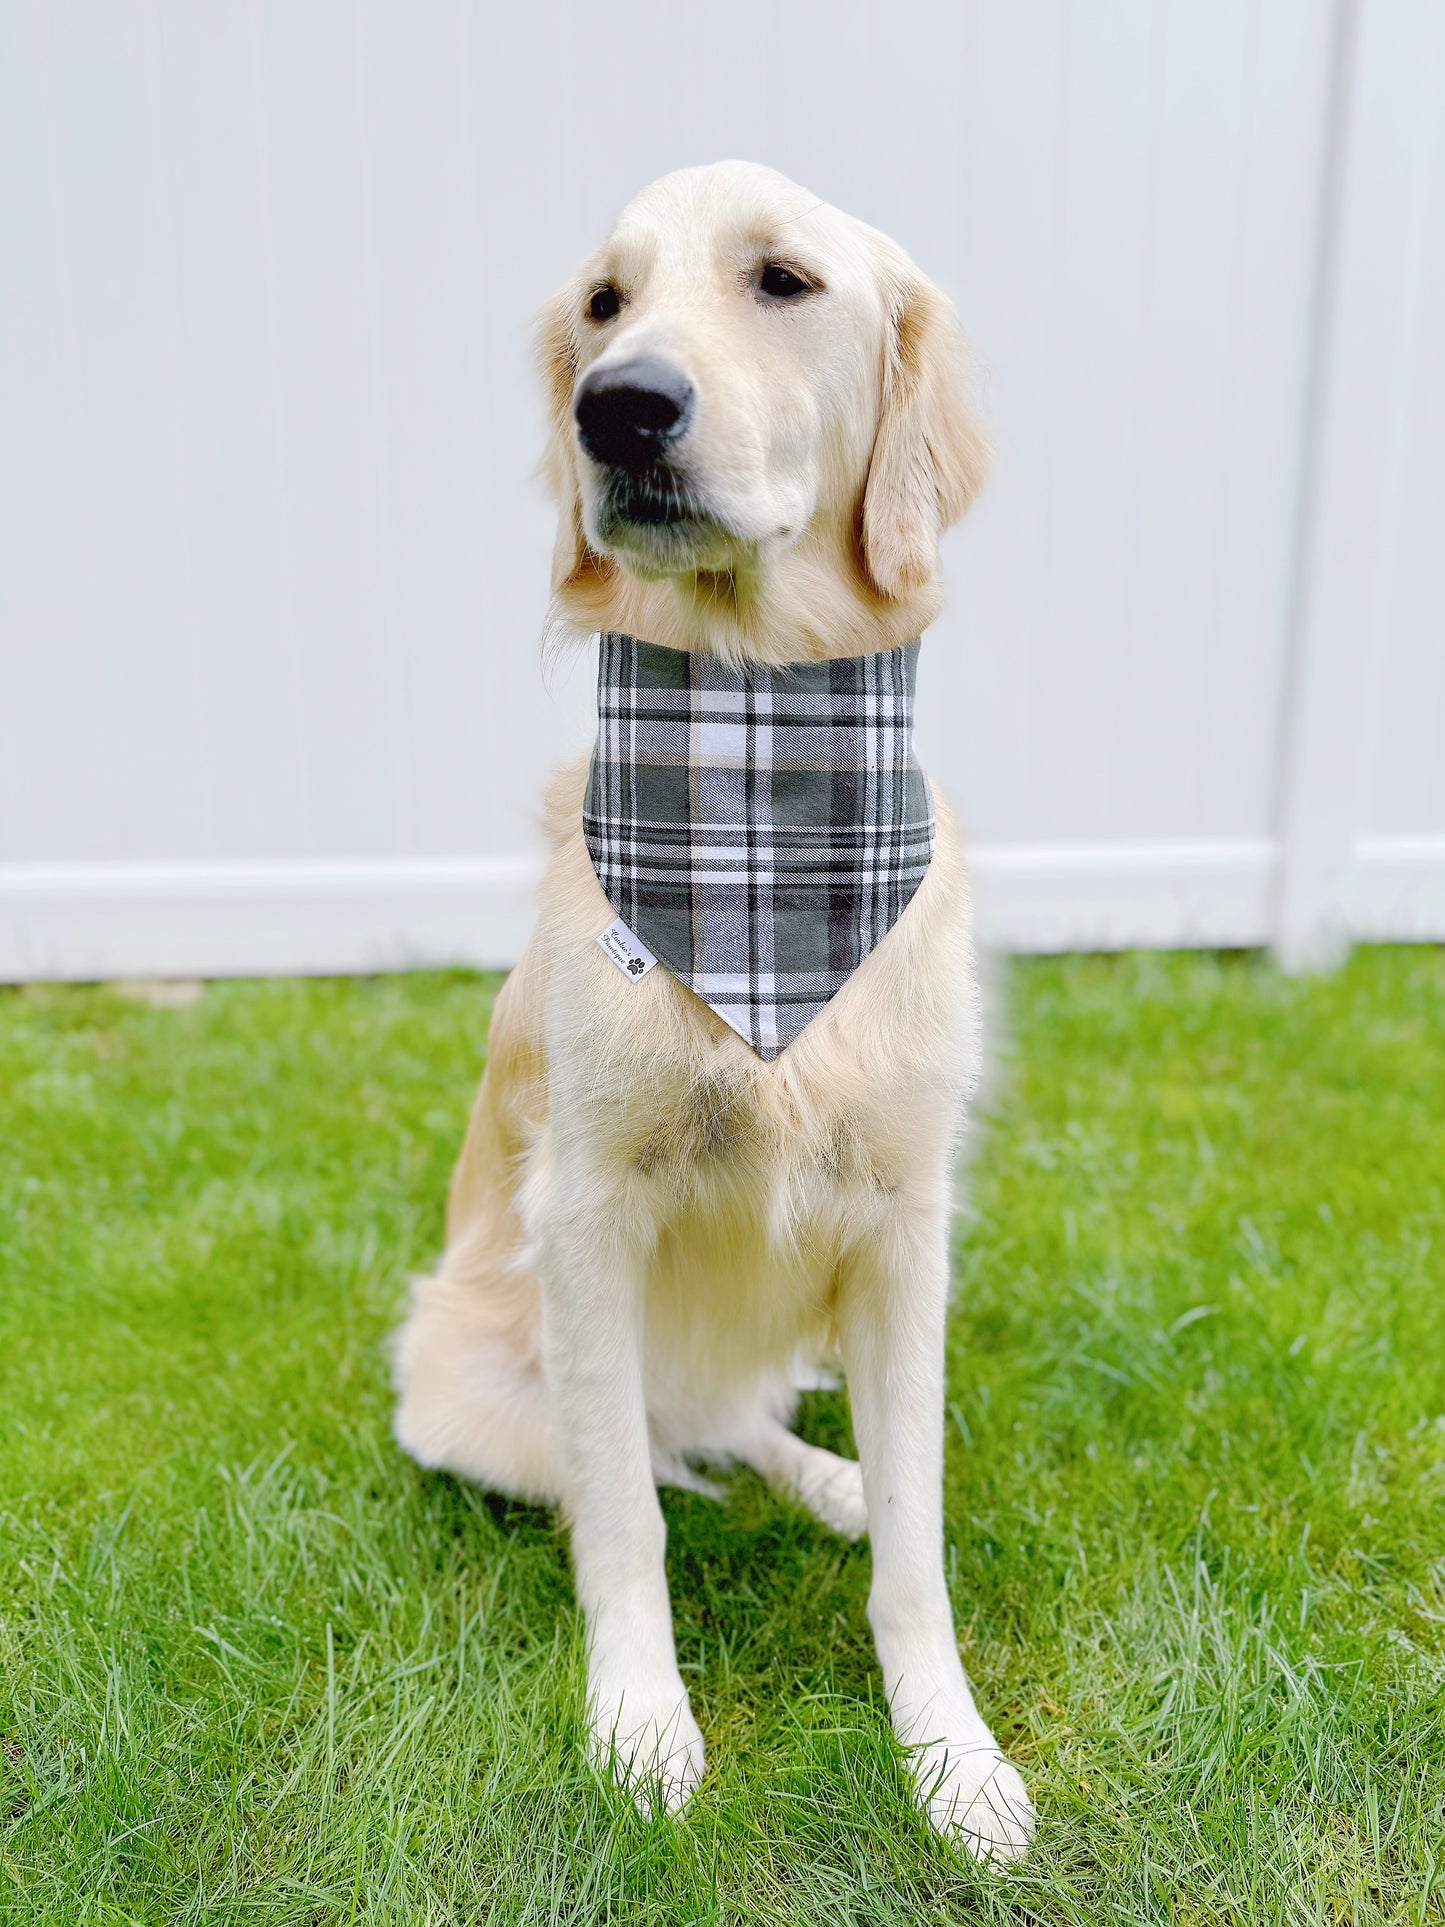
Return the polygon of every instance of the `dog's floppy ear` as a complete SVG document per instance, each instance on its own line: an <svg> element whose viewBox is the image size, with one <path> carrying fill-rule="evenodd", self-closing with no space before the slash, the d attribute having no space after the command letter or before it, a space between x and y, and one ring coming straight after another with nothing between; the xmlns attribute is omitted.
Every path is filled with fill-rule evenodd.
<svg viewBox="0 0 1445 1927"><path fill-rule="evenodd" d="M861 529L862 555L869 577L883 596L900 597L927 586L937 572L939 535L961 517L986 479L992 448L968 403L964 380L964 343L950 304L940 290L907 262L898 262L887 277L888 311L879 423L863 496Z"/></svg>
<svg viewBox="0 0 1445 1927"><path fill-rule="evenodd" d="M553 560L552 589L554 593L581 574L589 554L583 523L582 506L573 453L573 395L578 366L576 326L577 294L571 284L547 300L537 316L535 341L548 409L549 430L540 470L558 507L558 524Z"/></svg>

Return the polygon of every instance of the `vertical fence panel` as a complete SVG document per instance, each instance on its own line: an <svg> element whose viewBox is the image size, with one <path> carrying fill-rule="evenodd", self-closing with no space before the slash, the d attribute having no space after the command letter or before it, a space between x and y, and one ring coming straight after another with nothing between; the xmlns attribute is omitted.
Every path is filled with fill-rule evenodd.
<svg viewBox="0 0 1445 1927"><path fill-rule="evenodd" d="M1336 165L1328 180L1331 225L1303 541L1295 681L1284 805L1284 867L1275 945L1286 963L1327 962L1355 938L1445 937L1445 583L1440 534L1445 524L1445 381L1439 351L1445 308L1445 14L1430 0L1362 0L1345 13L1335 105Z"/></svg>

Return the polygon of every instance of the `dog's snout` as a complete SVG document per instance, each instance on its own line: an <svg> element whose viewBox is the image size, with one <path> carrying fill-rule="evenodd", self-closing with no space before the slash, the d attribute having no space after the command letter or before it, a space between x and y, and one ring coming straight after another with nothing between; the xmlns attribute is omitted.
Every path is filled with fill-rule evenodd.
<svg viewBox="0 0 1445 1927"><path fill-rule="evenodd" d="M579 387L574 410L580 438L589 456L604 466L633 470L643 470L657 462L667 445L684 433L693 409L694 389L687 377L663 360L649 357L590 370Z"/></svg>

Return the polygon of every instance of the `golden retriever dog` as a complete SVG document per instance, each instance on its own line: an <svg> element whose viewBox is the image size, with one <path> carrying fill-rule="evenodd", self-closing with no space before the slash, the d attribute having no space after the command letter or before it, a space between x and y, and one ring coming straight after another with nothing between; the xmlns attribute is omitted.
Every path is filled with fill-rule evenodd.
<svg viewBox="0 0 1445 1927"><path fill-rule="evenodd" d="M961 1664L942 1560L944 1361L953 1160L981 1057L969 897L958 829L938 797L934 856L906 910L821 1012L769 1062L665 968L630 982L597 946L613 915L582 837L585 762L557 775L547 798L550 853L535 932L494 1007L488 1065L450 1193L446 1251L436 1275L420 1283L397 1347L399 1441L416 1459L504 1493L565 1507L588 1638L588 1714L594 1757L649 1802L680 1808L704 1772L704 1746L675 1657L657 1482L696 1483L692 1460L747 1464L843 1534L871 1536L870 1619L894 1725L933 1823L982 1858L1022 1854L1035 1825L1024 1786L978 1711ZM552 425L544 470L558 503L552 629L613 632L738 663L789 664L893 649L921 635L940 607L938 539L980 488L989 452L963 393L960 340L949 304L896 244L769 170L730 162L672 173L635 197L600 250L542 312L539 341ZM788 1429L800 1391L834 1357L845 1369L859 1462L808 1445ZM645 489L619 471L578 417L602 389L656 442Z"/></svg>

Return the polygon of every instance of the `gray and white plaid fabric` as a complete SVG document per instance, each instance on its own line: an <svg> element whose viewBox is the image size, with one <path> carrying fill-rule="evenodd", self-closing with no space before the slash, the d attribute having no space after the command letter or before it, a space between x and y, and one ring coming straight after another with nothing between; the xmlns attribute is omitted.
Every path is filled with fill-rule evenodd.
<svg viewBox="0 0 1445 1927"><path fill-rule="evenodd" d="M773 1059L839 989L899 918L925 875L934 847L934 822L928 785L914 753L912 715L918 641L885 653L774 668L735 666L608 632L600 637L597 736L584 803L584 836L602 889L623 924L765 1059Z"/></svg>

